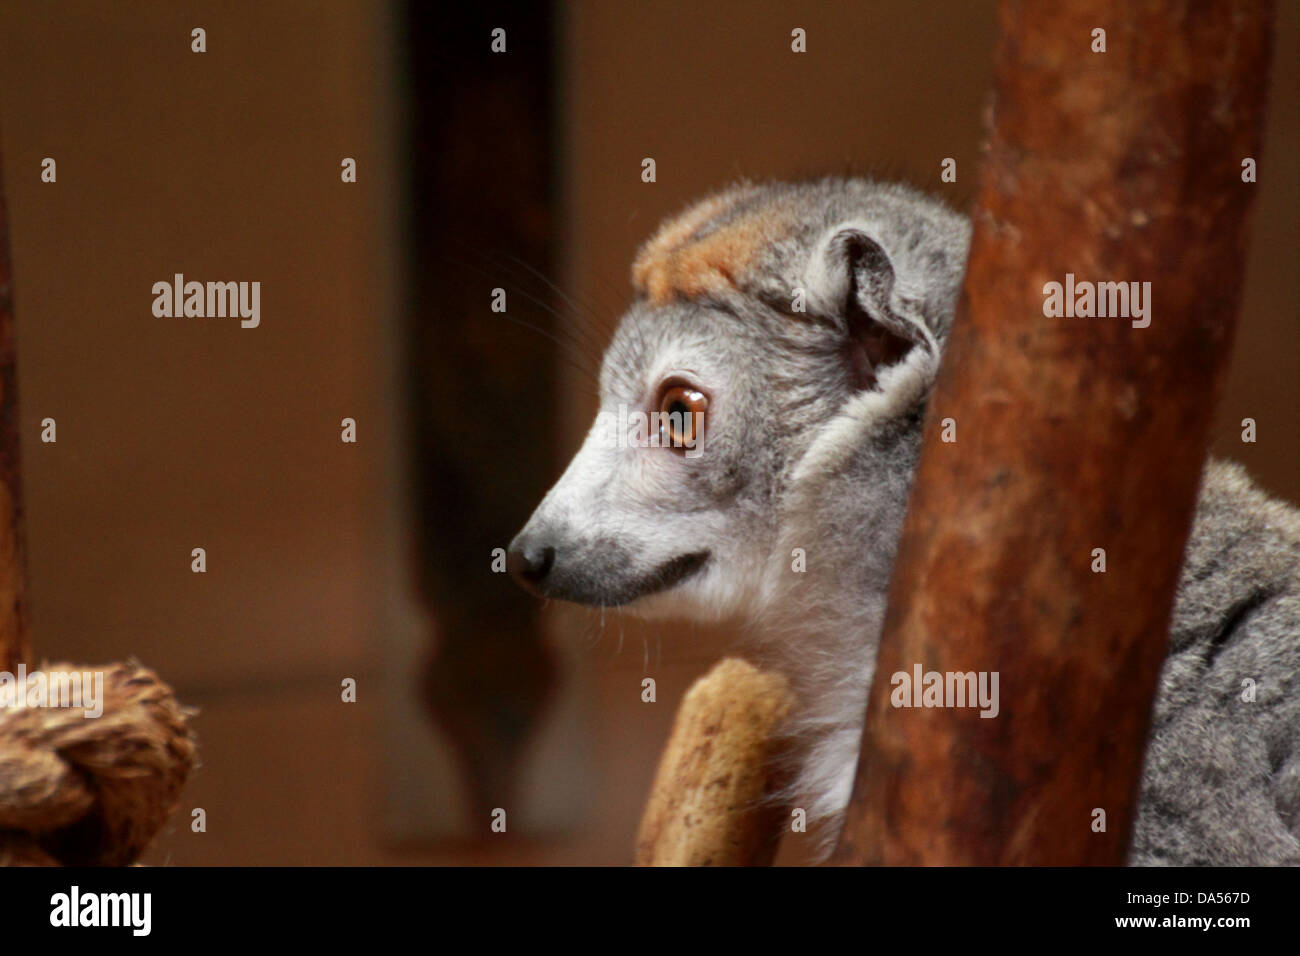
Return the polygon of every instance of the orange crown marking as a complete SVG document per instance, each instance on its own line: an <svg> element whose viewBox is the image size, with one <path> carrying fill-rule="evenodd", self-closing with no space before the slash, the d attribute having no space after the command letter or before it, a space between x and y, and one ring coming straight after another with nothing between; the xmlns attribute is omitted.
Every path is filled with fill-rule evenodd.
<svg viewBox="0 0 1300 956"><path fill-rule="evenodd" d="M707 226L734 208L749 191L741 190L706 199L667 223L642 247L633 265L632 278L635 292L645 295L653 305L662 305L677 299L691 299L709 293L738 287L758 251L789 231L789 222L770 208L761 208L743 213L700 238L696 238Z"/></svg>

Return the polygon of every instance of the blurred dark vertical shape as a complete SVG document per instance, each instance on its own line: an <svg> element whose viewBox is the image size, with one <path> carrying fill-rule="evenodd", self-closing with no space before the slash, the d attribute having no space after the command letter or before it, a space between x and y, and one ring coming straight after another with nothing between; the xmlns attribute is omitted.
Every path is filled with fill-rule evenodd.
<svg viewBox="0 0 1300 956"><path fill-rule="evenodd" d="M538 607L503 574L491 573L493 548L505 548L545 490L552 472L554 354L543 335L554 335L549 289L526 266L553 277L552 228L556 221L552 164L552 9L542 2L408 5L407 11L411 104L411 222L414 294L409 343L417 529L418 586L436 625L437 645L420 680L431 718L448 734L461 760L475 832L485 832L491 808L511 806L520 758L547 700L557 672L553 657L543 645ZM492 289L507 291L507 314L491 312ZM492 30L505 29L506 52L491 52Z"/></svg>
<svg viewBox="0 0 1300 956"><path fill-rule="evenodd" d="M0 169L0 671L14 672L18 663L28 660L30 652L27 642L25 604L25 554L22 511L16 359L11 272L8 251L7 215L4 198L2 169Z"/></svg>

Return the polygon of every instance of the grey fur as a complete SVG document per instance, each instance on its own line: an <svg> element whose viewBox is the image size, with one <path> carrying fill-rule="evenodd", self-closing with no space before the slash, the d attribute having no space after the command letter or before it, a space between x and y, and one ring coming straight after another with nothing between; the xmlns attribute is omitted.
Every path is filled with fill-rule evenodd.
<svg viewBox="0 0 1300 956"><path fill-rule="evenodd" d="M903 186L833 179L801 184L741 185L723 195L722 211L693 230L700 239L760 210L795 225L756 251L727 285L687 300L655 305L642 296L626 313L604 359L601 408L645 407L666 375L685 373L711 396L704 454L692 461L664 448L610 448L593 433L512 545L512 553L553 547L554 566L537 591L598 606L620 604L641 615L748 619L758 640L779 654L803 701L790 730L802 744L794 796L833 840L851 789L889 578L919 449L924 406L959 293L969 238L969 221L935 200ZM1300 852L1300 511L1262 495L1235 464L1209 463L1187 549L1148 751L1131 861L1144 864L1297 864ZM902 360L878 372L874 388L858 390L845 367L849 296L866 315L915 343ZM668 588L651 586L675 560L707 553L707 560ZM791 313L792 292L806 292L807 314ZM791 553L806 551L807 572L791 572ZM1241 699L1246 678L1257 682L1255 702Z"/></svg>

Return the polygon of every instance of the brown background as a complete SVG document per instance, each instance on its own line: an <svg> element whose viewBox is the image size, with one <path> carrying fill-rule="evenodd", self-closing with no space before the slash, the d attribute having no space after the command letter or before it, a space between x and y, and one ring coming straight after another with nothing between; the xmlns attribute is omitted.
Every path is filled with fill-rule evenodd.
<svg viewBox="0 0 1300 956"><path fill-rule="evenodd" d="M209 832L193 835L183 814L149 857L155 863L624 862L659 748L679 696L731 636L697 628L646 628L557 610L553 629L573 668L563 745L585 759L580 812L550 838L515 832L484 848L423 844L408 819L428 784L415 782L394 816L389 783L415 779L383 747L396 716L381 694L391 632L421 632L407 588L396 351L404 296L401 17L382 6L347 3L47 4L31 0L0 9L0 125L15 277L33 637L39 655L92 662L135 656L160 671L199 714L202 765L185 792L183 808L205 807ZM900 176L965 201L972 195L994 23L990 4L964 2L831 4L727 0L711 3L576 3L561 10L558 88L562 287L611 318L625 305L631 252L663 215L727 180L854 171ZM1220 416L1216 450L1245 462L1269 490L1300 500L1300 277L1297 273L1297 4L1283 3L1240 336ZM150 286L178 271L192 278L262 281L262 327L243 331L233 319L154 319ZM590 411L565 379L558 406L567 410L557 462L574 449ZM544 759L536 770L543 791L569 767ZM359 703L339 703L341 677L360 680ZM359 444L339 443L341 417L359 420ZM339 183L341 157L358 158L359 183ZM643 674L657 677L659 703L639 702ZM1257 419L1259 443L1241 445L1238 421ZM958 183L938 183L939 160L957 159ZM190 573L190 548L207 548L208 574ZM208 53L189 52L192 27L208 30ZM794 26L808 30L808 54L789 52ZM58 184L38 180L44 156L58 160ZM41 444L39 422L57 419L59 443ZM640 160L656 159L658 183L640 182Z"/></svg>

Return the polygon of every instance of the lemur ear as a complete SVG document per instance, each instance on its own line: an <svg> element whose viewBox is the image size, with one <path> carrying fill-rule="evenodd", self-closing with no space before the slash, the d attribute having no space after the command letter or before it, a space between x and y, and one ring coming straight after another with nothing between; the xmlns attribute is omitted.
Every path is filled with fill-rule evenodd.
<svg viewBox="0 0 1300 956"><path fill-rule="evenodd" d="M845 227L833 231L819 249L810 268L810 299L813 305L844 324L846 356L854 385L860 389L876 388L880 371L897 363L916 346L927 348L937 356L937 345L922 317L918 303L903 290L890 256L878 241L861 228Z"/></svg>

